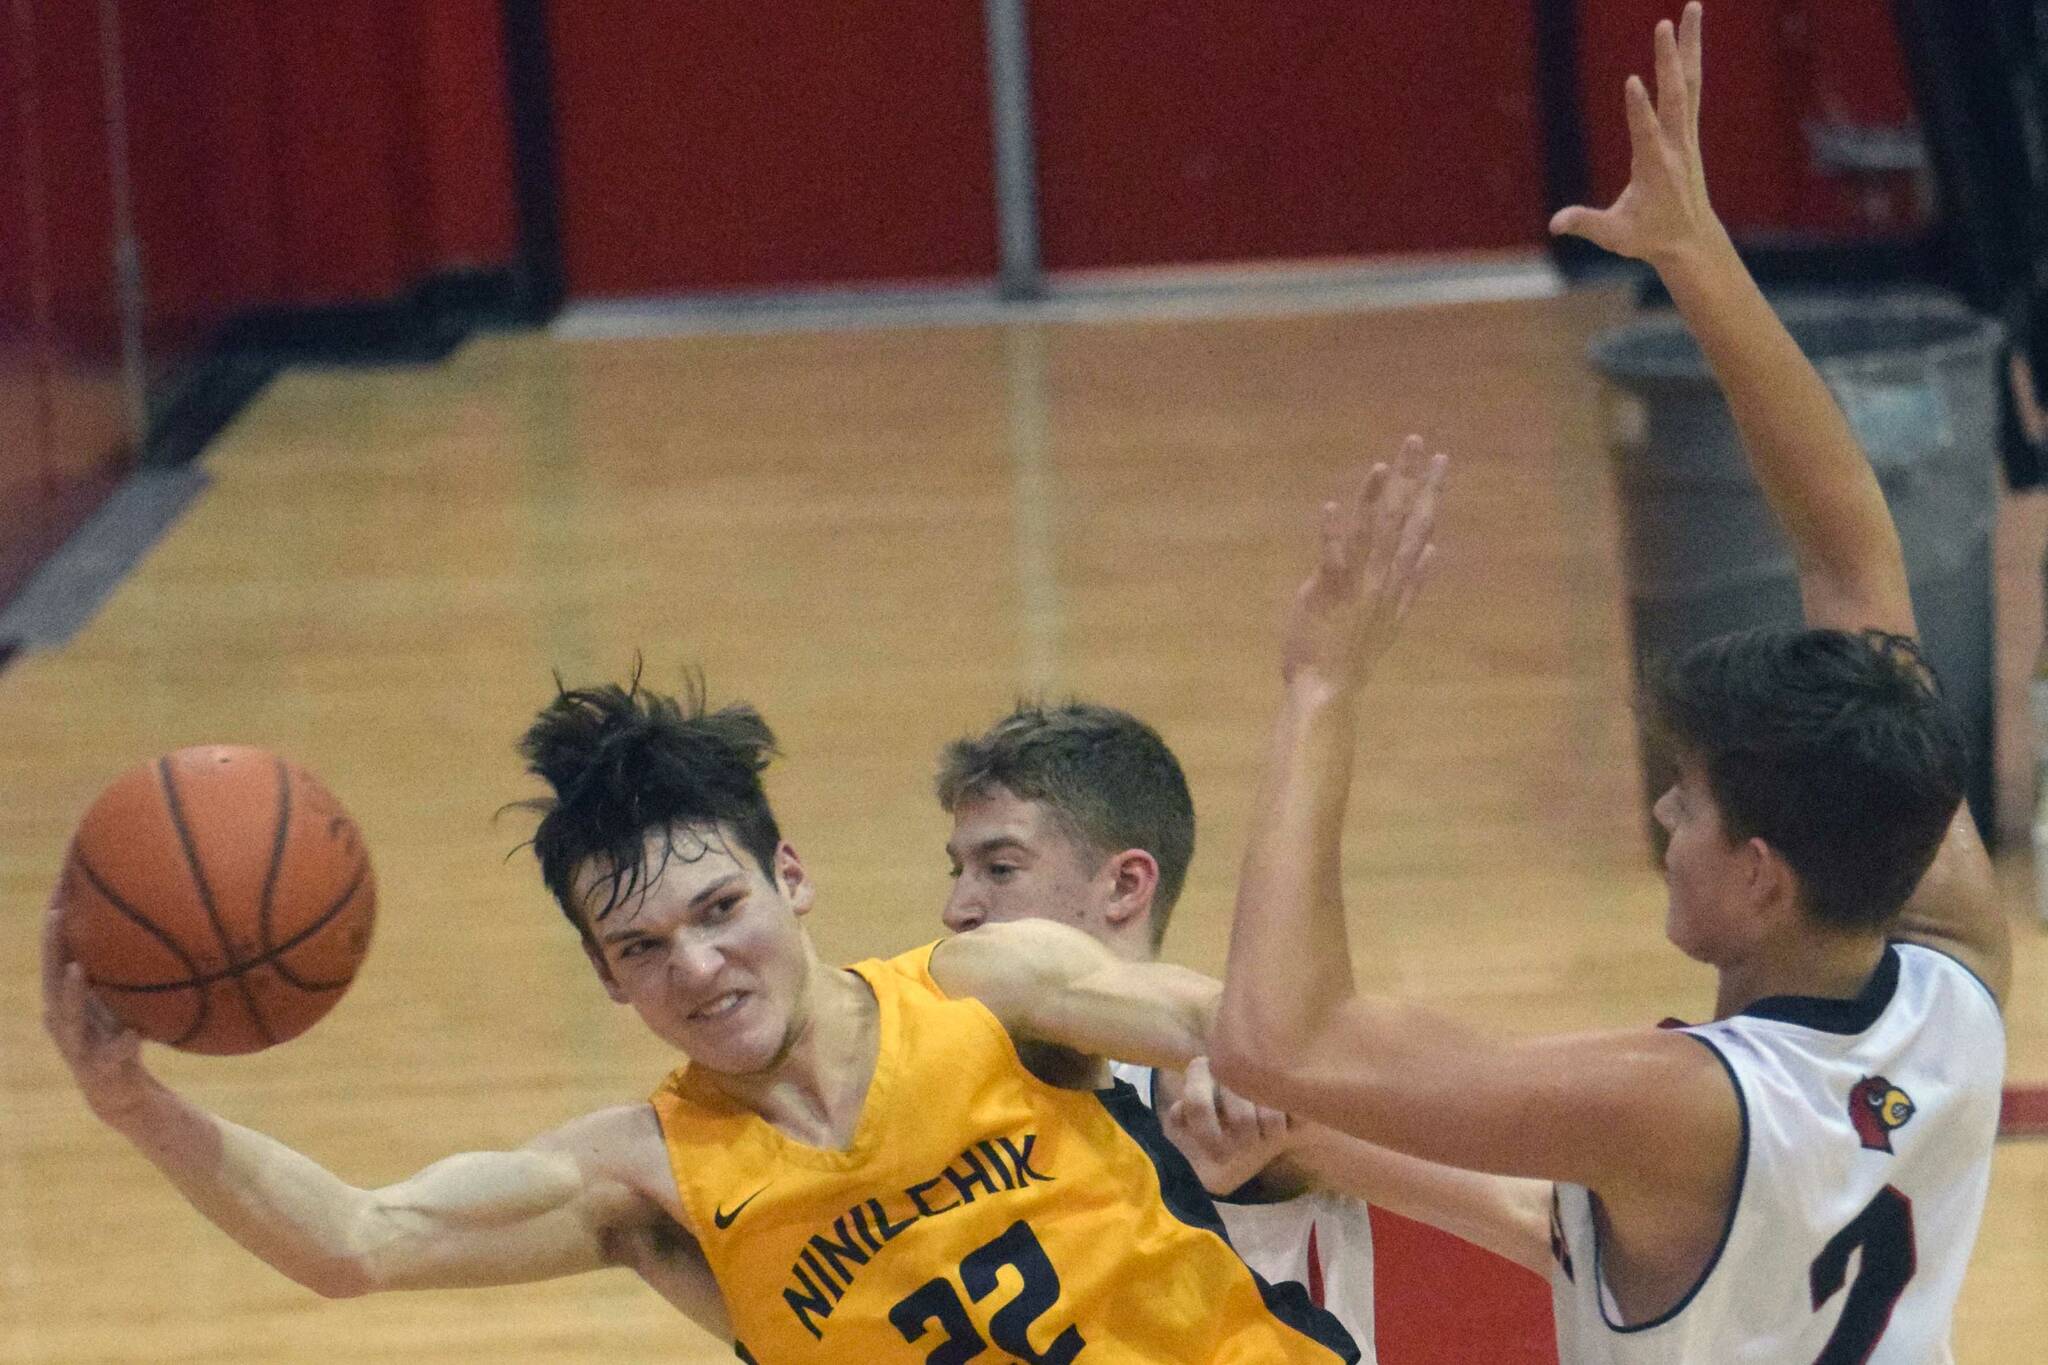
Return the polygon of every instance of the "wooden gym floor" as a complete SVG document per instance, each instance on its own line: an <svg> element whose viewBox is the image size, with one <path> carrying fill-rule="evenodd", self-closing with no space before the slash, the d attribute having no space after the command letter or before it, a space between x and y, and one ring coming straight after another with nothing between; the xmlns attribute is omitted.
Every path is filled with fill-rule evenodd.
<svg viewBox="0 0 2048 1365"><path fill-rule="evenodd" d="M701 664L716 697L755 700L787 750L770 789L822 892L811 927L828 957L894 952L934 936L945 889L944 822L928 794L934 751L1033 690L1106 699L1152 719L1186 761L1203 821L1196 864L1168 949L1194 966L1220 966L1237 855L1274 685L1277 612L1307 563L1310 510L1347 465L1421 429L1457 459L1441 572L1375 690L1350 834L1350 890L1371 980L1510 1031L1617 1026L1708 1009L1708 977L1661 940L1662 889L1642 841L1601 405L1581 360L1586 339L1625 308L1612 294L1550 300L1305 317L595 342L525 335L479 339L439 368L296 373L276 384L207 457L215 484L72 645L15 660L0 688L0 1362L728 1360L627 1277L325 1304L265 1269L211 1230L81 1106L37 1026L35 923L73 819L114 772L177 744L235 739L282 749L323 775L358 815L375 856L384 901L377 944L352 994L311 1034L268 1055L222 1060L152 1053L168 1080L367 1184L389 1181L455 1149L514 1144L579 1112L646 1093L672 1062L600 990L518 844L528 826L497 809L529 792L511 745L559 669L572 681L621 677L641 650L657 685ZM2040 1360L2048 1319L2048 1143L2005 1143L1956 1338L1964 1365ZM2048 960L2023 836L2001 858L2021 956L2010 1032L2014 1079L2048 1082ZM2004 520L2005 671L2023 679L2038 637L2042 508L2022 499ZM2031 779L2024 717L2008 706L2005 819L2024 828Z"/></svg>

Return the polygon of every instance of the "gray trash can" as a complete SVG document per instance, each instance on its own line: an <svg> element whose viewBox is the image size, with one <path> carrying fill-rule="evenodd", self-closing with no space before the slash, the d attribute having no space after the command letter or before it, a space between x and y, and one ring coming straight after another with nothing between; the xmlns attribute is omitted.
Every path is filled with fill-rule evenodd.
<svg viewBox="0 0 2048 1365"><path fill-rule="evenodd" d="M1913 294L1781 302L1778 312L1820 370L1868 452L1899 528L1922 642L1963 720L1970 745L1968 797L1981 830L1992 820L1993 611L1992 536L1996 512L2001 329L1945 295ZM1613 451L1631 634L1637 667L1721 633L1763 625L1797 625L1802 621L1793 557L1746 465L1730 413L1696 345L1673 314L1649 316L1596 337L1590 354L1594 368L1616 387ZM1642 760L1646 810L1673 777L1661 758L1645 751ZM1662 835L1651 820L1652 841L1661 851Z"/></svg>

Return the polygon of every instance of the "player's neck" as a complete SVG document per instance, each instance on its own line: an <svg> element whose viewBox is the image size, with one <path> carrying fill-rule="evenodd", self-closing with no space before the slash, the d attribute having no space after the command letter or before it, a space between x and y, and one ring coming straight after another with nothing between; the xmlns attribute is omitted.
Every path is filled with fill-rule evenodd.
<svg viewBox="0 0 2048 1365"><path fill-rule="evenodd" d="M1788 996L1851 1000L1862 992L1883 956L1887 941L1880 935L1848 935L1808 930L1759 946L1754 953L1738 961L1719 964L1715 1018L1729 1017L1764 999Z"/></svg>
<svg viewBox="0 0 2048 1365"><path fill-rule="evenodd" d="M871 987L855 973L819 965L811 982L812 1011L799 1027L785 1055L773 1068L755 1075L718 1077L718 1089L787 1135L805 1144L829 1150L844 1150L852 1143L876 1065L879 1048L879 1007Z"/></svg>

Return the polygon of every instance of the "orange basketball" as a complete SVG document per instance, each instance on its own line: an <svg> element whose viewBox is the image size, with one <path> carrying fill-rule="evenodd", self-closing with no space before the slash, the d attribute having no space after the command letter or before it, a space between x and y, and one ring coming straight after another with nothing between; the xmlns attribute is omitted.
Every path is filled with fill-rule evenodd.
<svg viewBox="0 0 2048 1365"><path fill-rule="evenodd" d="M98 796L79 824L65 871L64 939L96 993L122 1021L145 1037L199 1054L237 1054L258 1051L301 1034L331 1009L352 981L369 947L375 912L375 881L358 827L317 778L275 754L246 746L184 748L121 775Z"/></svg>

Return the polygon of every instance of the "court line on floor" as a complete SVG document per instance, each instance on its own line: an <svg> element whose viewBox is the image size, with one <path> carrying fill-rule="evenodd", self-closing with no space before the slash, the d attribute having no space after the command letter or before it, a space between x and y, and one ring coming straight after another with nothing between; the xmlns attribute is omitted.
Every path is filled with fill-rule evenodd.
<svg viewBox="0 0 2048 1365"><path fill-rule="evenodd" d="M205 488L209 480L200 467L191 463L173 468L138 470L117 487L91 518L39 567L17 596L0 613L0 667L23 651L60 646L75 636Z"/></svg>
<svg viewBox="0 0 2048 1365"><path fill-rule="evenodd" d="M1009 323L1092 323L1320 314L1455 303L1555 297L1564 291L1564 279L1545 255L1517 253L1508 257L1367 264L1258 266L1241 268L1143 269L1078 273L1054 279L1043 298L1001 299L990 285L947 287L857 286L804 291L739 291L685 296L582 301L569 305L549 327L554 336L574 340L638 339L690 335L743 335L897 327L982 326Z"/></svg>

